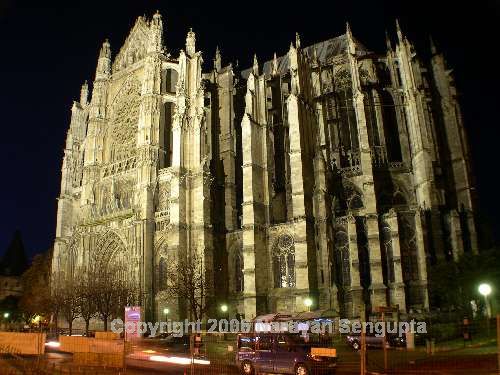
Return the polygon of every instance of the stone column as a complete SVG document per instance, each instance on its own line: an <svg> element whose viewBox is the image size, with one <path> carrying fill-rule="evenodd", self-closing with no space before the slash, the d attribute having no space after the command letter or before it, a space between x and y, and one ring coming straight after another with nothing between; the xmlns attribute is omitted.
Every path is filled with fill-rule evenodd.
<svg viewBox="0 0 500 375"><path fill-rule="evenodd" d="M327 190L325 170L326 170L325 161L321 151L317 151L314 163L315 168L314 213L317 231L317 236L316 240L319 251L317 266L320 293L318 306L320 309L324 308L338 311L337 288L333 279L334 275L330 271L330 251L329 246L332 246L329 235L329 228L331 207Z"/></svg>
<svg viewBox="0 0 500 375"><path fill-rule="evenodd" d="M405 286L403 280L402 273L401 258L399 236L399 229L397 215L394 210L390 210L383 218L385 222L390 227L390 233L392 252L392 263L394 275L394 281L388 280L390 291L390 302L391 306L399 305L399 312L406 312Z"/></svg>
<svg viewBox="0 0 500 375"><path fill-rule="evenodd" d="M351 74L353 98L353 105L355 110L359 141L361 171L362 175L357 178L358 185L362 187L366 217L366 222L369 251L370 272L371 276L370 295L371 303L372 307L382 306L386 306L385 286L383 280L380 247L378 219L374 187L372 163L372 158L368 136L364 106L364 98L361 90L361 86L356 55L356 46L350 30L349 25L347 25L348 50L347 51Z"/></svg>
<svg viewBox="0 0 500 375"><path fill-rule="evenodd" d="M459 213L455 210L451 210L449 214L449 224L450 234L452 249L453 258L456 262L462 256L464 252L464 248L460 218Z"/></svg>
<svg viewBox="0 0 500 375"><path fill-rule="evenodd" d="M356 225L355 219L351 214L347 218L347 231L349 242L350 282L350 287L345 291L349 294L351 301L346 304L346 310L349 317L358 317L365 318L365 305L363 299L363 288L360 282L360 265L358 251Z"/></svg>
<svg viewBox="0 0 500 375"><path fill-rule="evenodd" d="M258 147L262 147L261 138L263 130L258 124L254 123L248 114L245 114L242 121L243 168L243 237L244 289L244 310L246 319L250 319L256 316L258 312L257 299L257 294L260 290L259 286L267 279L267 270L262 270L259 274L260 281L256 279L256 273L259 263L269 261L266 255L267 249L264 239L265 237L263 232L264 216L263 191L263 169L261 164L262 160ZM260 256L264 255L264 259L256 259Z"/></svg>
<svg viewBox="0 0 500 375"><path fill-rule="evenodd" d="M307 240L306 215L305 209L303 171L301 142L300 121L300 110L297 96L291 93L287 100L290 154L290 182L292 206L292 213L295 224L295 258L296 288L297 290L296 305L300 312L300 306L304 306L304 299L309 296L309 278L308 271Z"/></svg>
<svg viewBox="0 0 500 375"><path fill-rule="evenodd" d="M428 287L427 276L427 262L424 244L424 240L422 220L424 219L422 217L423 213L421 209L417 209L415 213L415 230L417 245L417 255L418 269L419 279L418 286L421 294L421 298L423 307L427 310L429 307Z"/></svg>

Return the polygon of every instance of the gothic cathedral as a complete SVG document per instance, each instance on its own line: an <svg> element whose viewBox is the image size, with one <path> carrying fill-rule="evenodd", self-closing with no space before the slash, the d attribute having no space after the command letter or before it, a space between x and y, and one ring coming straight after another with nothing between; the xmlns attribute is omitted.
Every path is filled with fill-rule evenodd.
<svg viewBox="0 0 500 375"><path fill-rule="evenodd" d="M429 310L427 268L439 259L452 261L465 252L477 253L474 191L468 147L453 79L442 55L432 46L432 60L423 62L397 24L397 44L387 38L387 52L380 54L370 51L354 38L348 25L346 34L302 48L298 34L286 53L260 65L256 57L250 69L223 63L218 48L212 63L204 62L193 31L187 33L185 49L175 54L164 42L162 17L157 13L150 19L139 17L121 49L113 58L108 40L100 49L90 102L87 82L82 86L80 101L74 101L63 161L52 271L72 274L91 265L102 267L119 263L141 291L141 303L149 319L159 319L164 308L169 307L172 318L185 316L181 296L174 301L168 298L163 281L168 254L186 258L195 253L202 257L209 297L215 306L226 302L231 317L238 313L248 318L271 312L304 312L304 299L314 300L313 310L335 311L339 316L356 317L379 306L398 306L401 312Z"/></svg>

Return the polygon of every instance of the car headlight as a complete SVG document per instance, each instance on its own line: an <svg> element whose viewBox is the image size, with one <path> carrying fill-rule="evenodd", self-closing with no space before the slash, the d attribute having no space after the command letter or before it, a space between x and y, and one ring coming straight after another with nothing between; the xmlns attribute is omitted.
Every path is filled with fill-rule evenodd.
<svg viewBox="0 0 500 375"><path fill-rule="evenodd" d="M323 360L322 357L315 355L310 355L309 357L314 361L321 361Z"/></svg>

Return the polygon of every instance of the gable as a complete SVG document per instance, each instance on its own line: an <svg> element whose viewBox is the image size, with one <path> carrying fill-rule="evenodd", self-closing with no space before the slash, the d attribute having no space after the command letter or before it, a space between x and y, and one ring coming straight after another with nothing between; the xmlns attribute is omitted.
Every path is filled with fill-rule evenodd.
<svg viewBox="0 0 500 375"><path fill-rule="evenodd" d="M147 44L149 37L149 27L144 17L139 17L122 47L114 60L112 69L114 74L115 73L131 65L145 57L147 49Z"/></svg>

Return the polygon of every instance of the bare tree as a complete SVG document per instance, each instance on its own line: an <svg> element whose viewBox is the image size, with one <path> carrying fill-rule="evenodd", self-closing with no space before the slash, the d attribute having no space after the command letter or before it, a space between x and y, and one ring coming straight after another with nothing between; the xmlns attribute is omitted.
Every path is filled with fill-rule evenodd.
<svg viewBox="0 0 500 375"><path fill-rule="evenodd" d="M97 294L95 279L93 273L89 272L86 270L81 270L78 274L80 275L76 284L77 301L80 315L85 322L85 333L88 337L89 330L90 320L97 316L97 304L96 300Z"/></svg>
<svg viewBox="0 0 500 375"><path fill-rule="evenodd" d="M183 258L179 258L172 256L168 259L166 267L167 269L166 275L162 276L166 278L166 292L169 297L174 298L183 298L187 303L188 309L191 316L194 320L202 319L210 307L210 300L207 296L209 282L206 277L204 261L202 255L195 251L189 257Z"/></svg>
<svg viewBox="0 0 500 375"><path fill-rule="evenodd" d="M53 290L52 298L54 305L66 320L68 324L69 334L72 335L72 329L74 320L79 317L80 314L79 297L77 292L76 283L73 275L66 275L65 273L61 273L56 278Z"/></svg>
<svg viewBox="0 0 500 375"><path fill-rule="evenodd" d="M123 267L109 265L105 267L101 267L93 273L95 289L95 298L98 315L104 324L104 330L107 331L109 321L111 317L123 317L125 306L135 303L137 300L137 295L136 290Z"/></svg>

